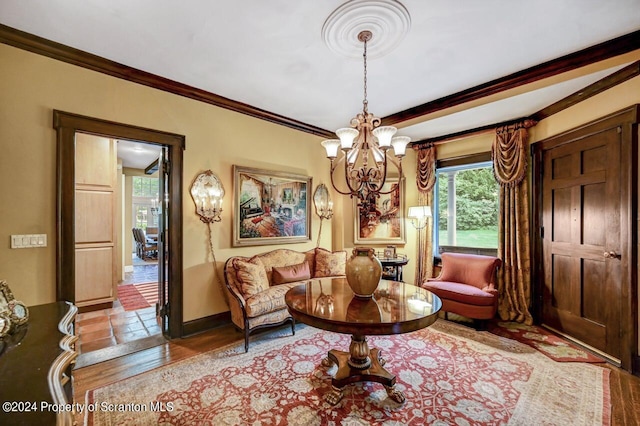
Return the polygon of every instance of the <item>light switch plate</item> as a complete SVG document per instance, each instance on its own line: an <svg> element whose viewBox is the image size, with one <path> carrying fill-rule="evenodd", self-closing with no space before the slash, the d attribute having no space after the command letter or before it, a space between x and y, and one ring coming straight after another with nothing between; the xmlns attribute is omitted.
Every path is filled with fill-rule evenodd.
<svg viewBox="0 0 640 426"><path fill-rule="evenodd" d="M25 235L11 235L11 239L10 243L12 249L22 248L43 247L47 246L47 234L27 234Z"/></svg>

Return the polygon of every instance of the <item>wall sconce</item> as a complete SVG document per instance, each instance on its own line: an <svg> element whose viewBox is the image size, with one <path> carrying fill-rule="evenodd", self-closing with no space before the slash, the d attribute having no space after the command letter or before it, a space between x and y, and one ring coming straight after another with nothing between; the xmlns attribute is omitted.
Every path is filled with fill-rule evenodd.
<svg viewBox="0 0 640 426"><path fill-rule="evenodd" d="M329 193L326 186L323 184L319 184L314 193L314 203L316 210L316 214L322 219L330 219L333 214L333 202L331 201Z"/></svg>
<svg viewBox="0 0 640 426"><path fill-rule="evenodd" d="M190 192L196 206L196 214L200 215L200 220L205 223L220 222L221 220L220 214L222 213L222 203L225 192L221 182L215 174L210 169L197 176L192 185Z"/></svg>
<svg viewBox="0 0 640 426"><path fill-rule="evenodd" d="M331 219L333 215L333 201L332 203L327 187L323 184L321 184L316 187L313 198L316 213L320 218L321 221L320 224L317 241L317 247L319 247L323 220L326 219Z"/></svg>
<svg viewBox="0 0 640 426"><path fill-rule="evenodd" d="M225 192L222 184L218 177L209 169L197 176L192 185L190 191L191 195L196 206L196 213L200 218L203 223L207 224L208 232L208 241L213 264L214 274L218 282L219 288L228 307L229 305L228 300L224 296L226 293L220 276L218 271L212 238L212 223L221 222L222 203Z"/></svg>
<svg viewBox="0 0 640 426"><path fill-rule="evenodd" d="M417 229L423 229L427 225L427 221L432 215L430 206L415 206L409 207L407 216L411 221L412 225Z"/></svg>

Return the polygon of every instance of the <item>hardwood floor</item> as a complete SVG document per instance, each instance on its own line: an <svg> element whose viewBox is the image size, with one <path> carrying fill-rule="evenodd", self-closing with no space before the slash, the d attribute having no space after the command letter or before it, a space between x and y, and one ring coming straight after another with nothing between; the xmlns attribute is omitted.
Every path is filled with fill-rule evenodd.
<svg viewBox="0 0 640 426"><path fill-rule="evenodd" d="M627 426L636 425L640 425L640 378L632 375L625 371L608 364L601 364L602 366L611 370L610 381L610 387L612 406L612 419L611 423L613 426L622 425Z"/></svg>
<svg viewBox="0 0 640 426"><path fill-rule="evenodd" d="M169 342L141 351L104 362L74 370L74 401L83 402L86 391L187 358L234 342L243 340L242 334L229 325L194 336ZM640 378L632 375L623 370L607 364L600 365L611 370L610 379L610 389L612 405L612 426L625 426L640 425ZM256 333L251 339L259 339L260 333ZM82 420L78 419L78 424L82 424ZM268 330L262 333L269 333Z"/></svg>

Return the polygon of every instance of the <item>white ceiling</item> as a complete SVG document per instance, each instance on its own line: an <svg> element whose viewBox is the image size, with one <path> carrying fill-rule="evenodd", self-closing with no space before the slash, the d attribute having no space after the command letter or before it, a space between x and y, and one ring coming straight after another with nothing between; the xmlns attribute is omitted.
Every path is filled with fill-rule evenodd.
<svg viewBox="0 0 640 426"><path fill-rule="evenodd" d="M286 117L327 130L348 126L351 118L361 111L363 94L363 67L361 59L350 59L339 55L325 45L321 33L325 20L345 0L242 0L193 0L182 2L170 0L4 0L0 4L0 23L84 51ZM401 0L411 17L410 28L406 36L389 54L368 61L368 95L370 112L383 117L450 95L615 38L640 29L640 0ZM417 140L449 134L531 114L614 72L618 68L595 69L593 74L575 75L506 99L477 102L467 108L399 124L401 132ZM375 49L375 35L369 46Z"/></svg>
<svg viewBox="0 0 640 426"><path fill-rule="evenodd" d="M143 143L123 140L117 140L117 157L122 160L122 166L124 167L144 170L154 162L159 159L160 153L160 147L157 145Z"/></svg>

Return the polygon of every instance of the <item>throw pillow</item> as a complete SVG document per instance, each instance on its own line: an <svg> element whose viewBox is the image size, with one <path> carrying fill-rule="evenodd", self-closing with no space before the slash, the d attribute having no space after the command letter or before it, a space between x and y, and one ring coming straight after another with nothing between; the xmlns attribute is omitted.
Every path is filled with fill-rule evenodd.
<svg viewBox="0 0 640 426"><path fill-rule="evenodd" d="M345 275L345 271L347 256L347 251L341 251L331 252L321 248L316 248L315 260L316 262L315 273L314 277L325 277Z"/></svg>
<svg viewBox="0 0 640 426"><path fill-rule="evenodd" d="M274 284L281 284L305 280L307 280L311 278L310 270L308 262L305 262L298 264L282 267L273 267L272 274L272 280Z"/></svg>
<svg viewBox="0 0 640 426"><path fill-rule="evenodd" d="M253 257L247 261L236 259L234 262L234 267L236 270L236 276L240 285L240 289L244 296L247 297L254 295L270 288L265 268L261 260L257 257Z"/></svg>
<svg viewBox="0 0 640 426"><path fill-rule="evenodd" d="M305 252L304 253L305 257L305 261L309 264L309 268L311 277L315 277L315 249L311 249Z"/></svg>

